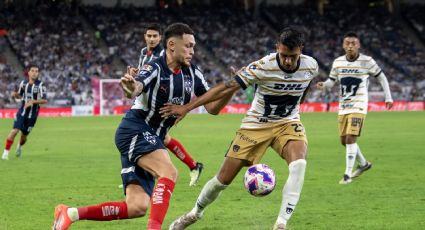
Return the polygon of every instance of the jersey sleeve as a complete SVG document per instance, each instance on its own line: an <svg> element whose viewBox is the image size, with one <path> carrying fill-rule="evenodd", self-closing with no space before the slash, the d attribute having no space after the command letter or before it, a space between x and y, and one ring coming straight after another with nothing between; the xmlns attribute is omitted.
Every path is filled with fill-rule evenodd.
<svg viewBox="0 0 425 230"><path fill-rule="evenodd" d="M369 68L368 70L369 76L374 77L380 76L379 75L382 71L378 64L376 62L372 57L371 60L367 63L369 64Z"/></svg>
<svg viewBox="0 0 425 230"><path fill-rule="evenodd" d="M335 62L335 60L332 65L332 67L329 74L329 79L331 79L333 81L337 81L338 79L338 75L337 68Z"/></svg>
<svg viewBox="0 0 425 230"><path fill-rule="evenodd" d="M246 67L236 76L235 75L235 80L240 84L241 88L245 90L248 86L256 84L259 81L261 73L261 69L260 65L257 61L250 64Z"/></svg>
<svg viewBox="0 0 425 230"><path fill-rule="evenodd" d="M140 72L143 65L144 65L143 60L145 56L144 52L144 48L142 49L141 49L139 57L138 67L137 67L139 70Z"/></svg>
<svg viewBox="0 0 425 230"><path fill-rule="evenodd" d="M137 81L141 82L143 85L143 92L147 92L147 91L152 83L156 81L153 81L158 77L159 73L159 69L154 65L148 64L144 64L135 79Z"/></svg>
<svg viewBox="0 0 425 230"><path fill-rule="evenodd" d="M204 78L203 74L199 68L195 66L194 71L194 94L198 97L202 95L209 90L209 88L208 84Z"/></svg>
<svg viewBox="0 0 425 230"><path fill-rule="evenodd" d="M47 88L45 84L44 83L40 83L40 91L39 98L42 99L46 100L47 98Z"/></svg>
<svg viewBox="0 0 425 230"><path fill-rule="evenodd" d="M312 72L313 76L313 77L317 77L319 74L319 66L316 60L314 60L315 68Z"/></svg>
<svg viewBox="0 0 425 230"><path fill-rule="evenodd" d="M20 85L19 83L18 93L21 97L24 96L24 90L25 92L24 85L24 81L21 81Z"/></svg>

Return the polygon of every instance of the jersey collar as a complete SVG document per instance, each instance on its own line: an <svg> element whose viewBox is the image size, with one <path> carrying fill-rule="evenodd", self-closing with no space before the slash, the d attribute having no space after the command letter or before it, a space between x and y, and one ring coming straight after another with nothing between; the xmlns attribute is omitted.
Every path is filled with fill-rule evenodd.
<svg viewBox="0 0 425 230"><path fill-rule="evenodd" d="M283 68L285 67L281 66L279 54L277 52L276 54L276 60L280 69L284 72L289 74L294 73L297 71L298 71L299 67L300 67L300 63L301 57L298 58L297 65L295 69L293 70L287 70Z"/></svg>
<svg viewBox="0 0 425 230"><path fill-rule="evenodd" d="M166 54L164 51L164 54L159 58L162 66L163 66L163 69L166 74L169 75L174 74L172 75L177 75L181 73L182 73L182 70L183 72L185 68L183 68L179 70L175 71L171 71L166 62Z"/></svg>
<svg viewBox="0 0 425 230"><path fill-rule="evenodd" d="M358 61L356 60L360 57L360 53L358 53L357 57L352 60L349 60L347 57L347 55L345 55L345 59L349 62L353 62Z"/></svg>

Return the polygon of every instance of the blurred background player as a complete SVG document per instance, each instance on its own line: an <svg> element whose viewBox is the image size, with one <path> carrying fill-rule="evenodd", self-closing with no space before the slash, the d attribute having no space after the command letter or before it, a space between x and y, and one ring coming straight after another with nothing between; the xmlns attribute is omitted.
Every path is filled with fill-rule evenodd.
<svg viewBox="0 0 425 230"><path fill-rule="evenodd" d="M299 200L303 185L306 166L307 144L307 139L304 128L300 120L299 111L300 104L304 99L312 79L318 75L319 68L315 59L306 55L301 54L304 44L304 35L297 28L289 27L283 30L276 45L277 52L268 55L259 60L252 63L247 67L239 72L234 78L213 88L195 101L183 106L168 105L162 109L163 117L176 114L182 117L189 111L203 104L232 95L241 88L245 89L249 86L256 85L255 97L250 109L247 113L230 147L227 152L223 163L217 175L205 184L192 210L175 220L170 226L170 230L177 230L184 229L201 218L206 207L213 202L232 181L243 167L259 163L268 147L272 147L288 164L289 174L282 193L282 202L279 214L273 229L285 230L287 222L291 216Z"/></svg>
<svg viewBox="0 0 425 230"><path fill-rule="evenodd" d="M160 44L161 40L161 25L154 23L149 24L145 30L144 37L147 46L141 49L138 66L138 70L141 70L144 65L158 58L163 55L164 51L163 46ZM185 164L187 165L190 170L190 181L189 186L195 186L199 179L203 169L203 164L194 160L192 156L188 153L182 144L177 139L172 137L167 133L164 140L164 145L178 158Z"/></svg>
<svg viewBox="0 0 425 230"><path fill-rule="evenodd" d="M13 126L13 128L10 132L7 138L4 151L2 155L2 160L8 160L9 151L13 143L15 138L19 131L21 131L21 137L16 149L16 156L20 157L22 153L22 146L27 142L27 137L35 125L38 115L40 107L40 104L44 104L47 103L46 97L47 93L45 85L38 78L39 74L39 70L38 66L34 65L30 65L28 72L28 80L24 80L20 83L18 91L12 93L12 97L19 99L23 99L20 107L16 114Z"/></svg>
<svg viewBox="0 0 425 230"><path fill-rule="evenodd" d="M387 109L391 109L393 103L387 79L384 73L372 57L359 53L360 45L360 41L358 35L354 32L349 32L344 35L343 44L345 55L339 57L334 60L329 77L325 82L318 82L317 87L321 89L331 88L338 80L340 83L339 111L339 133L341 140L341 144L346 147L346 169L343 177L339 183L342 184L347 184L352 182L352 178L360 176L364 171L368 170L373 166L365 158L356 142L361 133L362 128L368 109L368 86L369 76L378 80L384 90L386 107ZM356 170L352 173L356 158L359 164Z"/></svg>
<svg viewBox="0 0 425 230"><path fill-rule="evenodd" d="M121 78L121 85L127 98L136 98L134 104L124 117L116 132L115 143L121 154L122 169L121 173L126 201L118 202L108 202L86 207L72 208L62 204L57 206L55 210L53 230L66 230L74 222L80 220L91 220L104 221L117 220L141 217L146 214L149 204L151 208L147 230L160 230L169 206L170 199L173 192L178 173L169 156L163 142L165 136L176 121L175 117L162 118L158 110L166 103L185 104L190 102L192 93L198 96L203 95L209 88L199 68L191 63L194 53L195 40L193 31L188 25L181 23L174 23L167 28L164 33L166 54L155 60L145 65L137 75L129 67L126 74ZM224 99L205 105L206 110L212 114L218 114L229 99ZM155 186L155 178L158 178L157 185Z"/></svg>

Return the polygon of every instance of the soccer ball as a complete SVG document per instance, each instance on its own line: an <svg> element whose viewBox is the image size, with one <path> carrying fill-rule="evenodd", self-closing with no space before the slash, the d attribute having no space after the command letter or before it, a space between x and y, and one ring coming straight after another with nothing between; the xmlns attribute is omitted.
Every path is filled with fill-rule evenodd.
<svg viewBox="0 0 425 230"><path fill-rule="evenodd" d="M272 169L268 166L264 164L257 164L248 168L244 176L244 185L247 190L251 195L259 197L265 196L271 193L275 186L275 174Z"/></svg>

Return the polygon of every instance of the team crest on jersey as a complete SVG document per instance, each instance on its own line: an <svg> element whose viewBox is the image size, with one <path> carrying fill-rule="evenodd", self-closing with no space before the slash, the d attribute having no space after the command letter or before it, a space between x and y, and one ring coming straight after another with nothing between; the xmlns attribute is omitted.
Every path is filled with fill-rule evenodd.
<svg viewBox="0 0 425 230"><path fill-rule="evenodd" d="M185 92L191 92L192 86L192 82L188 79L184 81L184 88Z"/></svg>
<svg viewBox="0 0 425 230"><path fill-rule="evenodd" d="M33 90L33 93L38 93L39 89L39 87L35 86Z"/></svg>
<svg viewBox="0 0 425 230"><path fill-rule="evenodd" d="M154 145L158 142L156 142L156 138L149 132L143 132L143 136L145 140L149 142L150 144Z"/></svg>
<svg viewBox="0 0 425 230"><path fill-rule="evenodd" d="M307 79L311 78L312 76L311 72L307 72L304 74L304 78Z"/></svg>

